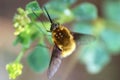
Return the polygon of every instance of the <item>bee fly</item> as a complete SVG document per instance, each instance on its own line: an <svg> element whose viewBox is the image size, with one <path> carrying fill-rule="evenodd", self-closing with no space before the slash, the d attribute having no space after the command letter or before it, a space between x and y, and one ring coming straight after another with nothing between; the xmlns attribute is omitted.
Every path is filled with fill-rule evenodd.
<svg viewBox="0 0 120 80"><path fill-rule="evenodd" d="M93 36L88 34L84 34L72 32L67 28L64 26L60 24L53 21L50 16L46 8L44 6L44 9L46 13L51 24L50 32L52 33L52 37L54 44L54 45L51 58L48 70L48 79L50 80L54 75L58 69L61 63L62 58L64 58L68 56L73 53L73 52L76 48L77 45L81 45L79 44L86 42L84 43L88 42L89 44L89 40L94 40L94 37ZM87 40L83 38L86 37L87 39Z"/></svg>

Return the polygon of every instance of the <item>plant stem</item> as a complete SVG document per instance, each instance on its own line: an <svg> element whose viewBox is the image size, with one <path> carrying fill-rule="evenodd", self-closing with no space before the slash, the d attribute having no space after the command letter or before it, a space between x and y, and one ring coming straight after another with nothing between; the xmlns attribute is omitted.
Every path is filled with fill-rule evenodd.
<svg viewBox="0 0 120 80"><path fill-rule="evenodd" d="M27 49L23 48L17 57L15 61L17 62L21 62L20 61L22 58L24 53L25 53L26 50Z"/></svg>

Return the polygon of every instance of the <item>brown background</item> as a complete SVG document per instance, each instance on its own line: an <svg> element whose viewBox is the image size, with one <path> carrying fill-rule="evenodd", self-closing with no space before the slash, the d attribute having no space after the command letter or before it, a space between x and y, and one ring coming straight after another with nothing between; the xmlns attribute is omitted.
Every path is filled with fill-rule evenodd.
<svg viewBox="0 0 120 80"><path fill-rule="evenodd" d="M20 50L20 46L19 45L15 47L15 46L12 45L12 43L15 38L15 36L13 34L14 30L13 28L12 21L13 17L16 12L16 9L19 7L25 7L25 6L30 0L0 0L0 80L9 80L8 77L8 75L5 69L5 65L11 62L15 59L17 55ZM75 64L73 68L70 71L69 69L69 74L67 74L66 69L70 67L66 65L69 64L70 64L70 59L71 61L72 56L69 57L63 60L63 62L60 68L56 74L53 80L120 80L120 56L112 56L112 59L110 63L106 66L105 67L100 73L95 75L89 74L86 70L85 66L79 63L79 62ZM23 73L17 80L47 80L46 76L46 72L42 73L36 73L29 69L29 67L26 62L26 58L24 57L22 61L22 62L24 66ZM96 5L98 9L99 16L102 16L102 10L101 12L102 5L100 4L104 1L102 0L78 0L79 3L87 1L92 3ZM45 0L38 0L41 5L48 1Z"/></svg>

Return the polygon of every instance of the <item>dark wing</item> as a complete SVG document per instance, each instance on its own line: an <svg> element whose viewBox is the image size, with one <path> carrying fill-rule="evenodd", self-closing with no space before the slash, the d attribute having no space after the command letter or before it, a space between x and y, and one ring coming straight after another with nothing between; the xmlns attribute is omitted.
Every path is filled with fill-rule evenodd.
<svg viewBox="0 0 120 80"><path fill-rule="evenodd" d="M76 41L77 45L81 45L88 44L93 41L95 41L96 37L95 39L95 36L88 34L79 33L75 32L71 32L73 36L75 41Z"/></svg>
<svg viewBox="0 0 120 80"><path fill-rule="evenodd" d="M60 54L61 56L61 51L55 44L52 52L51 60L49 65L48 74L48 80L50 80L54 75L57 71L61 63L61 59Z"/></svg>

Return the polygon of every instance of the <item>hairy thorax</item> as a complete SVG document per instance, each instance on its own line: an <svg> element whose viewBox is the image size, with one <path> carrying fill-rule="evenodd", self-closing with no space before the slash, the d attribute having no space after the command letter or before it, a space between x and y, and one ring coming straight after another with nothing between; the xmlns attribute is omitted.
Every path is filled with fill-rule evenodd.
<svg viewBox="0 0 120 80"><path fill-rule="evenodd" d="M52 35L54 43L55 43L62 52L61 57L67 57L68 56L75 50L76 46L75 42L72 35L69 30L65 27L64 26L60 26L58 27L54 30L52 31Z"/></svg>

